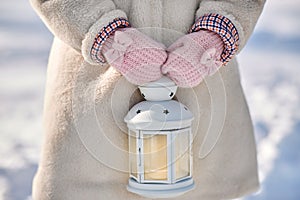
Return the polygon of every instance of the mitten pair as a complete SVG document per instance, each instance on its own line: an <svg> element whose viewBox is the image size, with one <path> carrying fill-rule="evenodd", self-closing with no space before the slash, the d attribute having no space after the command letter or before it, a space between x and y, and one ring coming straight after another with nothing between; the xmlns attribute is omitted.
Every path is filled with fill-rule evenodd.
<svg viewBox="0 0 300 200"><path fill-rule="evenodd" d="M231 21L224 16L217 14L206 14L199 18L191 28L189 34L180 38L167 48L134 28L130 28L129 22L123 18L116 18L109 24L101 29L95 40L94 44L91 50L91 56L93 60L99 63L103 63L107 62L121 73L126 79L134 84L141 85L145 83L157 80L162 76L165 75L172 79L179 87L192 87L196 86L202 81L204 77L214 74L221 66L229 62L238 49L239 41L239 36L237 30Z"/></svg>
<svg viewBox="0 0 300 200"><path fill-rule="evenodd" d="M220 37L216 34L210 31L201 31L192 33L184 36L179 39L172 45L166 49L164 45L155 41L134 28L120 28L103 43L102 52L107 62L121 73L129 81L135 84L139 85L159 79L164 75L169 76L179 87L193 87L199 84L205 76L213 74L222 64L220 61L220 56L223 50L223 43Z"/></svg>

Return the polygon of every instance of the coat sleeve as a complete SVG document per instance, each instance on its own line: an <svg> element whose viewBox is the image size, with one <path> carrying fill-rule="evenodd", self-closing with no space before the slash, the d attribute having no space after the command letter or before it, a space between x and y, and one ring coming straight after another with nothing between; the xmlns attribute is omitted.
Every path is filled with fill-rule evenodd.
<svg viewBox="0 0 300 200"><path fill-rule="evenodd" d="M114 18L127 18L126 13L123 11L116 8L116 6L112 0L41 0L29 0L32 6L53 34L61 40L75 49L81 52L86 61L95 64L93 60L90 57L90 51L96 36L100 29L110 23Z"/></svg>
<svg viewBox="0 0 300 200"><path fill-rule="evenodd" d="M226 17L233 23L237 30L239 37L239 45L238 52L244 47L251 34L262 11L265 1L266 0L202 0L196 13L196 19L204 15L212 13L219 14Z"/></svg>

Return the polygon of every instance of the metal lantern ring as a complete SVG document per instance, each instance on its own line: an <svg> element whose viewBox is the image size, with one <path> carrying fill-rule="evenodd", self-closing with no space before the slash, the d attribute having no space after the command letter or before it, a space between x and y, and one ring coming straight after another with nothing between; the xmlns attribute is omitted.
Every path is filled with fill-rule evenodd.
<svg viewBox="0 0 300 200"><path fill-rule="evenodd" d="M166 77L164 77L157 81L149 83L139 87L141 94L146 100L139 103L132 107L125 118L129 131L129 165L130 174L129 183L127 187L128 191L132 192L145 197L152 198L167 198L179 196L193 189L194 183L192 176L192 137L191 124L193 119L193 115L186 106L172 99L176 93L177 87L173 81Z"/></svg>

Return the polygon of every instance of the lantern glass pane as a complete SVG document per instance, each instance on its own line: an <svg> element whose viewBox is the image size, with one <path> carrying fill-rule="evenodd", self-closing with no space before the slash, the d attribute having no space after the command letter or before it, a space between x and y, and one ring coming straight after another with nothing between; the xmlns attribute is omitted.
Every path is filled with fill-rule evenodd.
<svg viewBox="0 0 300 200"><path fill-rule="evenodd" d="M155 134L157 135L144 135L143 146L144 144L144 174L145 180L168 180L167 156L167 135L161 135Z"/></svg>
<svg viewBox="0 0 300 200"><path fill-rule="evenodd" d="M133 131L130 130L129 133L129 160L130 174L136 178L137 178L137 159L138 155L137 148L137 133Z"/></svg>
<svg viewBox="0 0 300 200"><path fill-rule="evenodd" d="M175 153L175 170L176 180L186 177L190 175L190 162L189 143L189 132L190 131L186 130L185 131L177 133L175 136L174 145L175 143L175 149L174 147Z"/></svg>

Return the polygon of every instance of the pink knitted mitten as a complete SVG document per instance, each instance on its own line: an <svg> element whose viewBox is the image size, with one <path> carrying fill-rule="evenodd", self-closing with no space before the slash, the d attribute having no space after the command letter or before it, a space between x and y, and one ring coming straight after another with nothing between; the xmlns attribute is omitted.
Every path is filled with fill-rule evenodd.
<svg viewBox="0 0 300 200"><path fill-rule="evenodd" d="M178 86L183 87L193 87L197 85L202 81L204 77L215 73L222 64L220 57L224 47L224 44L220 36L215 33L211 31L205 30L200 30L200 31L191 33L184 36L180 38L173 44L168 48L169 54L167 62L163 65L162 69L162 73L165 74L173 80Z"/></svg>
<svg viewBox="0 0 300 200"><path fill-rule="evenodd" d="M129 81L134 84L140 85L147 82L154 81L162 77L161 67L167 58L167 54L164 45L157 42L142 33L136 29L132 28L122 28L117 30L114 34L110 35L104 43L102 49L102 53L106 59L107 62L116 69Z"/></svg>

